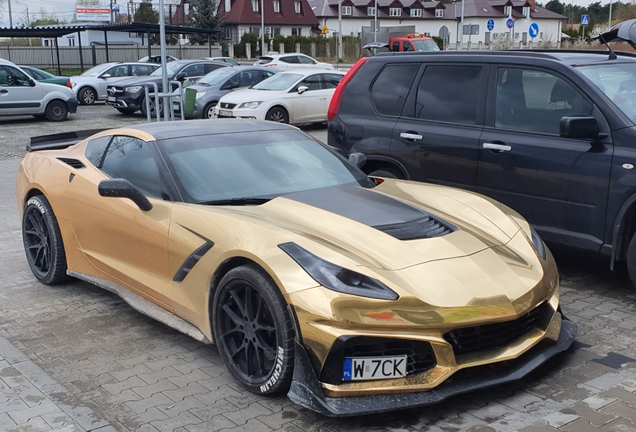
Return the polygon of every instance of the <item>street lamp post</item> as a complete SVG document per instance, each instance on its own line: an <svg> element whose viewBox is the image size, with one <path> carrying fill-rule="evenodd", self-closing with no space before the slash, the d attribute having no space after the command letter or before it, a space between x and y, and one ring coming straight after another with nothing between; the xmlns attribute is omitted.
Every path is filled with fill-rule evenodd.
<svg viewBox="0 0 636 432"><path fill-rule="evenodd" d="M463 48L464 25L464 23L465 1L463 0L462 1L461 15L460 34L460 41L459 50L462 50Z"/></svg>
<svg viewBox="0 0 636 432"><path fill-rule="evenodd" d="M339 0L338 11L339 30L338 33L338 62L342 61L343 57L342 40L342 0Z"/></svg>
<svg viewBox="0 0 636 432"><path fill-rule="evenodd" d="M262 39L261 44L261 56L265 55L265 34L264 7L264 0L261 0L261 34L262 32L261 39Z"/></svg>
<svg viewBox="0 0 636 432"><path fill-rule="evenodd" d="M159 0L159 15L160 37L160 45L161 49L160 53L161 57L162 81L162 93L166 94L172 90L168 88L167 67L167 57L165 35L164 0ZM168 102L172 100L162 98L161 101L163 105L164 120L167 121L171 118L168 111ZM161 106L156 106L154 110L159 110ZM150 47L150 37L148 37L148 43ZM170 111L172 111L172 107L170 107ZM112 14L112 7L111 9L111 16Z"/></svg>
<svg viewBox="0 0 636 432"><path fill-rule="evenodd" d="M374 43L377 43L377 35L378 31L377 26L377 17L378 13L377 0L375 0L374 13Z"/></svg>

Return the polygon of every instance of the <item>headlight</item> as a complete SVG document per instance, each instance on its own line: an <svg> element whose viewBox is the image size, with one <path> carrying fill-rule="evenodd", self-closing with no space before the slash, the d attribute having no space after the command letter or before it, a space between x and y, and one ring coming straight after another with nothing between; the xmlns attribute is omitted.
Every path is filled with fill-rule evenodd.
<svg viewBox="0 0 636 432"><path fill-rule="evenodd" d="M74 82L71 82L73 88L75 88L78 84Z"/></svg>
<svg viewBox="0 0 636 432"><path fill-rule="evenodd" d="M142 86L130 86L132 87L127 87L125 88L125 92L130 93L135 93L141 90L142 88Z"/></svg>
<svg viewBox="0 0 636 432"><path fill-rule="evenodd" d="M349 270L326 261L312 254L303 248L293 243L285 243L278 246L284 251L293 259L313 278L319 283L327 288L337 292L371 298L389 300L396 300L399 298L398 294L379 281L365 275Z"/></svg>
<svg viewBox="0 0 636 432"><path fill-rule="evenodd" d="M251 109L255 109L259 107L262 103L262 101L254 101L250 102L246 102L241 104L236 108L239 109L244 109L242 108Z"/></svg>
<svg viewBox="0 0 636 432"><path fill-rule="evenodd" d="M204 96L205 94L205 92L197 92L196 97L197 100Z"/></svg>
<svg viewBox="0 0 636 432"><path fill-rule="evenodd" d="M535 228L529 227L531 228L532 238L532 242L539 256L544 260L547 258L547 252L546 247L544 243L538 234L534 229Z"/></svg>

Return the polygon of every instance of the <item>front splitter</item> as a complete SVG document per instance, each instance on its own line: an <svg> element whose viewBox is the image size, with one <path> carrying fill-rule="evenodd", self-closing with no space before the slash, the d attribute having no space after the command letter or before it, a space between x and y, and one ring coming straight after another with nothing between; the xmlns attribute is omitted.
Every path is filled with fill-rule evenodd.
<svg viewBox="0 0 636 432"><path fill-rule="evenodd" d="M554 356L568 349L575 339L578 329L577 324L563 318L559 340L555 343L542 342L516 359L493 364L462 369L434 389L424 392L339 398L325 397L303 346L296 342L294 375L288 397L295 403L330 417L342 417L385 412L424 406L435 404L453 396L518 380L524 377Z"/></svg>

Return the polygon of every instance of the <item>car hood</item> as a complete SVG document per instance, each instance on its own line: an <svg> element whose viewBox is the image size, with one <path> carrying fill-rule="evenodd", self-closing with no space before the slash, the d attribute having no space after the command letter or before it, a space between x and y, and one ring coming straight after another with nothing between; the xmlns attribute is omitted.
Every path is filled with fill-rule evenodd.
<svg viewBox="0 0 636 432"><path fill-rule="evenodd" d="M264 101L272 99L276 99L286 94L287 94L288 90L277 91L273 91L249 89L245 89L243 90L238 90L224 96L223 97L220 102L226 103L238 103L250 101Z"/></svg>

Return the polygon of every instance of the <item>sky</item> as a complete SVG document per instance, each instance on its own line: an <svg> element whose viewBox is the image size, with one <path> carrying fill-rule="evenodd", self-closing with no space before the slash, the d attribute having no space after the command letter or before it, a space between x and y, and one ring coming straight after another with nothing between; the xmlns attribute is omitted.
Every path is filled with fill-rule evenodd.
<svg viewBox="0 0 636 432"><path fill-rule="evenodd" d="M32 21L40 16L40 11L43 10L53 15L59 19L69 21L73 18L76 4L76 0L0 0L1 5L0 10L0 27L9 27L8 1L11 1L13 23L15 27L27 23L27 9L28 7L29 17ZM127 8L126 3L127 0L112 0L116 3L119 3L121 10L124 14ZM576 5L588 5L598 0L573 0ZM179 0L164 0L165 4L171 3L178 4ZM601 4L606 4L610 0L601 0ZM103 4L109 4L109 0L102 0ZM152 0L153 3L158 5L159 0ZM548 0L539 0L539 2L545 4ZM561 1L569 2L572 0L562 0ZM141 0L134 0L138 3Z"/></svg>

